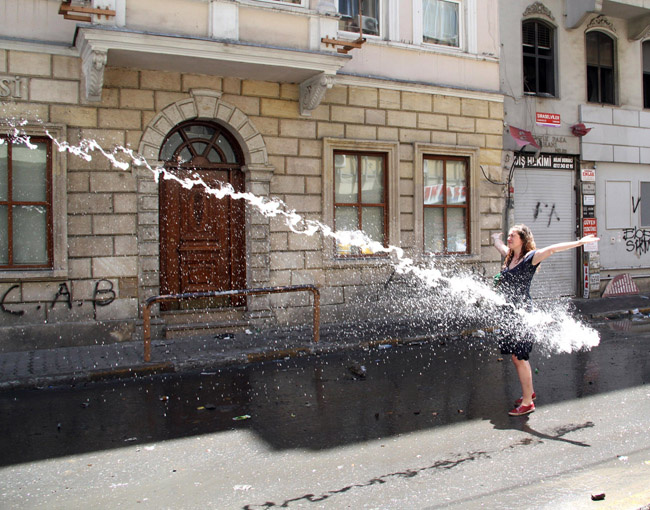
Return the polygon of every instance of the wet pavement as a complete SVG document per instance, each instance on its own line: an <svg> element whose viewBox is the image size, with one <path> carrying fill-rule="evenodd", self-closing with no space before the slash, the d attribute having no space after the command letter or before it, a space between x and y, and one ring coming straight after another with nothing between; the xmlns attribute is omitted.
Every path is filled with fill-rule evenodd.
<svg viewBox="0 0 650 510"><path fill-rule="evenodd" d="M79 384L39 390L17 389L0 393L0 478L5 479L0 496L0 507L32 508L46 503L51 508L113 507L140 504L154 508L400 508L475 507L475 501L488 508L543 508L542 502L558 503L546 495L545 479L567 502L579 497L574 488L562 486L570 477L582 477L581 491L610 489L605 482L624 475L630 480L650 474L650 439L647 433L650 420L650 337L643 331L644 321L604 320L596 325L602 333L601 345L589 351L532 358L539 409L530 417L512 418L505 414L520 391L513 367L489 344L454 341L385 345L312 356L228 366L208 371ZM508 494L528 477L538 504L508 505ZM584 472L596 466L604 473L597 485L585 483ZM634 485L624 498L650 495ZM617 471L632 464L617 457L635 458L634 470Z"/></svg>
<svg viewBox="0 0 650 510"><path fill-rule="evenodd" d="M252 362L311 354L320 355L382 344L395 344L437 340L457 336L471 336L476 330L476 326L463 325L455 326L437 324L418 319L400 322L391 317L386 320L324 325L320 329L321 339L318 344L313 342L311 325L290 329L276 329L217 335L197 336L175 339L154 339L152 343L152 355L150 363L143 361L143 341L13 352L0 352L0 389L45 387L114 378L128 378L164 373L187 373ZM650 313L650 298L646 295L627 296L596 299L574 299L566 305L585 320L620 320Z"/></svg>

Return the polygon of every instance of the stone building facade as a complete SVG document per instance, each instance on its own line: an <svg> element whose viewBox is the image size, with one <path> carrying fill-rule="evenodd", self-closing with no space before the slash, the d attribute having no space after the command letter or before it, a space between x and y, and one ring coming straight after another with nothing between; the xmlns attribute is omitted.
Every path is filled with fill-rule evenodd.
<svg viewBox="0 0 650 510"><path fill-rule="evenodd" d="M335 75L305 116L301 83L182 71L113 66L110 61L102 68L100 98L93 100L88 83L94 76L77 47L10 40L0 43L0 79L11 91L3 95L0 108L5 144L18 159L20 141L7 142L16 127L49 148L47 161L51 172L51 240L49 268L0 268L2 350L133 340L141 336L141 310L144 300L161 293L161 179L155 170L170 162L159 159L170 134L175 127L202 119L223 130L238 153L245 191L268 200L279 198L290 211L332 227L335 223L335 158L338 153L382 156L385 176L386 245L398 246L419 263L432 258L425 235L423 166L429 157L455 158L467 166L466 199L467 230L460 253L438 254L484 274L498 266L498 254L490 246L490 234L502 227L503 189L486 181L502 179L503 98L496 88L466 87L352 73ZM310 236L293 232L282 216L268 217L247 202L240 225L233 223L243 234L246 288L315 284L320 288L323 321L361 320L378 312L370 306L394 270L390 256L341 257L333 240L319 233ZM263 327L307 324L311 316L310 296L298 293L248 297L243 305L206 308L204 303L189 308L155 312L155 335L183 334L199 327L233 325ZM95 140L105 152L128 164L126 169L116 167L99 149L90 150L91 159L75 155L59 145L79 146L85 140ZM115 147L129 148L139 155L135 161Z"/></svg>

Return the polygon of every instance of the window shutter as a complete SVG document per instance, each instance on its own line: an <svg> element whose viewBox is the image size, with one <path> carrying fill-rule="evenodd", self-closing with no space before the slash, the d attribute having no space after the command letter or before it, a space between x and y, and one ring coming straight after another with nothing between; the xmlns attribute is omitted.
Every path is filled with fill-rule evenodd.
<svg viewBox="0 0 650 510"><path fill-rule="evenodd" d="M523 45L528 46L534 47L535 43L535 24L532 22L523 24L522 33Z"/></svg>

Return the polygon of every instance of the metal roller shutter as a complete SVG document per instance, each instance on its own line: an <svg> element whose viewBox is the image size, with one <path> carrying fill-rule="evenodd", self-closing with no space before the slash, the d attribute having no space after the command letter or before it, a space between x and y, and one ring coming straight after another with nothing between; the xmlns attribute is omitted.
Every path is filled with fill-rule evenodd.
<svg viewBox="0 0 650 510"><path fill-rule="evenodd" d="M557 243L575 240L575 213L574 176L572 171L527 168L516 170L514 183L515 195L515 222L527 224L532 230L536 244L540 248ZM562 296L574 296L576 292L576 250L568 250L554 255L542 263L531 287L531 295L535 298L550 298Z"/></svg>

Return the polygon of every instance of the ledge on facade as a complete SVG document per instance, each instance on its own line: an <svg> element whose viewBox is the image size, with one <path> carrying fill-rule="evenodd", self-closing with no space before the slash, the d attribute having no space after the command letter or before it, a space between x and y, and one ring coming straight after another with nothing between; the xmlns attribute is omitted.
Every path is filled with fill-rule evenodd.
<svg viewBox="0 0 650 510"><path fill-rule="evenodd" d="M576 28L582 24L589 15L604 16L625 20L628 24L628 35L629 39L640 39L648 35L650 31L650 8L638 6L639 1L629 0L572 0L566 2L566 26L570 29Z"/></svg>
<svg viewBox="0 0 650 510"><path fill-rule="evenodd" d="M86 87L86 96L89 101L100 100L105 66L194 73L211 75L217 73L221 76L232 76L245 79L290 83L301 83L320 75L333 75L348 62L351 56L331 52L303 50L231 41L144 32L92 25L79 25L75 33L74 44L80 52Z"/></svg>

